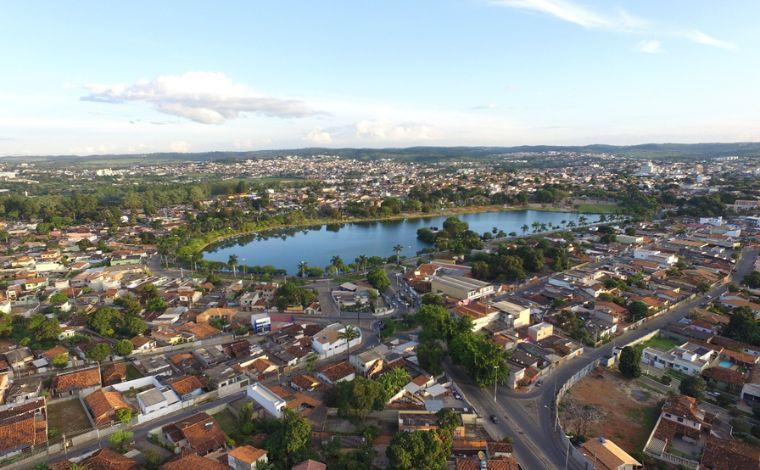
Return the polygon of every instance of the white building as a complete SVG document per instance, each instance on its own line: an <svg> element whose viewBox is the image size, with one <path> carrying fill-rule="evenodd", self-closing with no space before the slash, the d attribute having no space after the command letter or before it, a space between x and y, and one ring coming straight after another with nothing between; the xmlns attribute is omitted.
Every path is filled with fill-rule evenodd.
<svg viewBox="0 0 760 470"><path fill-rule="evenodd" d="M287 402L281 398L258 381L247 387L247 396L260 405L271 415L278 419L282 417Z"/></svg>
<svg viewBox="0 0 760 470"><path fill-rule="evenodd" d="M507 324L511 324L513 328L518 328L530 325L530 308L507 301L500 301L492 304L492 306L502 312L502 318Z"/></svg>
<svg viewBox="0 0 760 470"><path fill-rule="evenodd" d="M469 301L493 294L496 290L492 284L472 278L457 276L450 276L445 275L441 276L433 276L431 279L431 292L435 294L442 294L456 299Z"/></svg>
<svg viewBox="0 0 760 470"><path fill-rule="evenodd" d="M339 323L334 323L327 326L312 337L312 347L315 352L323 358L330 357L345 352L348 348L358 346L362 341L362 334L360 329L356 328L358 336L347 344L346 340L339 337L346 330L345 326Z"/></svg>
<svg viewBox="0 0 760 470"><path fill-rule="evenodd" d="M660 369L670 368L688 375L698 375L709 366L712 359L716 351L697 345L688 343L680 347L673 348L669 351L664 351L650 347L644 349L642 355L642 363L653 366Z"/></svg>
<svg viewBox="0 0 760 470"><path fill-rule="evenodd" d="M271 331L271 320L268 313L255 313L251 315L251 325L255 333L262 333L266 332Z"/></svg>

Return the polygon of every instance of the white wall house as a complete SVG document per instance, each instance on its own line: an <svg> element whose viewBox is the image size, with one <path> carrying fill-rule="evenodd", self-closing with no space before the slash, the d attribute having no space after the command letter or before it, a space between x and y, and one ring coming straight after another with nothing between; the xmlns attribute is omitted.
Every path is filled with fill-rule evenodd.
<svg viewBox="0 0 760 470"><path fill-rule="evenodd" d="M354 330L358 333L358 337L354 339L347 344L346 340L340 338L340 334L344 332L346 327L339 323L334 323L327 326L312 337L312 347L315 352L323 358L330 357L345 352L348 347L354 347L362 343L362 334L360 329Z"/></svg>
<svg viewBox="0 0 760 470"><path fill-rule="evenodd" d="M268 413L276 418L281 418L286 405L285 401L262 384L258 382L256 382L248 386L247 391L247 396L254 401L263 407Z"/></svg>

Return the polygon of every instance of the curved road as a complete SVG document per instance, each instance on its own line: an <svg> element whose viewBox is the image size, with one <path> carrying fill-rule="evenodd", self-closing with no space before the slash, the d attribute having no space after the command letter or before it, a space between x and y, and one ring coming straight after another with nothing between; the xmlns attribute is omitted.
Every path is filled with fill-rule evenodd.
<svg viewBox="0 0 760 470"><path fill-rule="evenodd" d="M617 344L626 344L685 316L703 300L701 296L647 322L636 330L629 331L619 336L612 342L595 349L588 348L582 355L558 367L543 379L543 385L523 394L505 389L499 390L495 399L493 390L481 389L471 382L463 369L446 363L446 369L478 413L485 418L495 414L500 421L495 424L488 419L485 426L491 435L500 437L509 436L514 440L514 451L524 469L539 470L549 468L584 469L567 456L569 450L563 446L555 418L554 403L556 391L575 374L597 359L609 355ZM732 281L737 283L752 270L758 249L744 250L732 276ZM712 289L708 294L714 298L727 290L726 284Z"/></svg>

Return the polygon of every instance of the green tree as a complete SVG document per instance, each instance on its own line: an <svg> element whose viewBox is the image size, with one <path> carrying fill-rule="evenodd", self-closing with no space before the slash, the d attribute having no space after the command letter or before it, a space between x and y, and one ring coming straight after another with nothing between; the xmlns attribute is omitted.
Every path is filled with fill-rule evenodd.
<svg viewBox="0 0 760 470"><path fill-rule="evenodd" d="M748 275L743 278L743 283L751 289L760 289L760 271L754 271Z"/></svg>
<svg viewBox="0 0 760 470"><path fill-rule="evenodd" d="M370 284L380 292L384 292L389 289L391 284L389 279L385 271L381 268L375 268L370 271L367 276L367 279Z"/></svg>
<svg viewBox="0 0 760 470"><path fill-rule="evenodd" d="M64 293L59 291L50 296L49 300L51 304L55 306L59 306L67 302L68 300L68 296Z"/></svg>
<svg viewBox="0 0 760 470"><path fill-rule="evenodd" d="M140 317L136 315L126 315L123 319L122 329L125 334L129 336L137 336L143 334L147 329L147 325L145 321Z"/></svg>
<svg viewBox="0 0 760 470"><path fill-rule="evenodd" d="M698 399L701 399L706 389L706 385L704 379L699 376L689 376L680 381L679 390L682 394Z"/></svg>
<svg viewBox="0 0 760 470"><path fill-rule="evenodd" d="M632 321L637 321L647 317L649 313L649 308L647 304L641 301L633 301L627 307Z"/></svg>
<svg viewBox="0 0 760 470"><path fill-rule="evenodd" d="M114 308L108 307L102 307L92 314L88 319L88 326L100 335L110 337L114 336L116 329L122 318L122 314Z"/></svg>
<svg viewBox="0 0 760 470"><path fill-rule="evenodd" d="M403 367L394 367L380 376L376 379L384 389L386 402L411 380L409 373Z"/></svg>
<svg viewBox="0 0 760 470"><path fill-rule="evenodd" d="M638 348L627 346L622 349L620 356L618 367L621 373L626 377L631 378L635 378L641 376L641 352Z"/></svg>
<svg viewBox="0 0 760 470"><path fill-rule="evenodd" d="M233 275L236 279L236 271L238 264L238 256L233 254L229 256L229 258L227 264L229 267L233 271Z"/></svg>
<svg viewBox="0 0 760 470"><path fill-rule="evenodd" d="M97 343L89 348L86 353L86 354L89 359L99 363L103 361L111 354L111 350L110 346L106 343Z"/></svg>
<svg viewBox="0 0 760 470"><path fill-rule="evenodd" d="M65 352L55 356L52 361L52 365L55 367L60 368L64 368L68 365L69 359L68 354L69 353Z"/></svg>
<svg viewBox="0 0 760 470"><path fill-rule="evenodd" d="M393 248L394 253L396 260L396 264L400 266L400 255L403 250L403 246L399 244L396 244Z"/></svg>
<svg viewBox="0 0 760 470"><path fill-rule="evenodd" d="M265 446L269 454L269 458L275 463L279 464L283 468L289 468L294 464L304 460L308 453L311 442L311 434L312 430L309 422L292 410L286 409L282 419L275 422L273 428L269 433L265 442Z"/></svg>
<svg viewBox="0 0 760 470"><path fill-rule="evenodd" d="M116 410L116 417L118 421L122 424L127 425L131 422L133 414L131 408L123 408Z"/></svg>
<svg viewBox="0 0 760 470"><path fill-rule="evenodd" d="M732 310L730 319L728 324L724 327L722 332L724 336L743 342L755 345L760 345L760 327L752 311L749 307L740 307Z"/></svg>
<svg viewBox="0 0 760 470"><path fill-rule="evenodd" d="M122 356L127 356L132 352L133 348L133 344L129 339L124 339L117 342L114 347L114 351L117 355Z"/></svg>
<svg viewBox="0 0 760 470"><path fill-rule="evenodd" d="M108 439L109 443L113 449L120 453L125 453L128 445L132 442L134 435L132 432L121 429L119 429L111 434Z"/></svg>
<svg viewBox="0 0 760 470"><path fill-rule="evenodd" d="M350 344L354 339L360 338L361 334L357 328L352 325L346 325L342 331L338 334L337 339L346 341L347 360L349 359L350 353Z"/></svg>
<svg viewBox="0 0 760 470"><path fill-rule="evenodd" d="M449 432L439 429L428 431L397 432L386 450L386 455L389 460L389 468L396 470L443 470L447 468L447 462L452 450L452 439Z"/></svg>

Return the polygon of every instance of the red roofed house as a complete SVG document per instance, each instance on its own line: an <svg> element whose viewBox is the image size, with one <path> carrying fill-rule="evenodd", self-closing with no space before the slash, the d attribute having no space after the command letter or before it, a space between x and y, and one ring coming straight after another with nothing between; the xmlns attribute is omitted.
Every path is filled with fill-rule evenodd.
<svg viewBox="0 0 760 470"><path fill-rule="evenodd" d="M87 391L93 390L101 386L101 376L99 366L94 366L70 372L62 373L53 378L51 392L54 397L61 397L69 395L73 395Z"/></svg>
<svg viewBox="0 0 760 470"><path fill-rule="evenodd" d="M195 452L201 455L205 455L211 452L222 449L226 446L226 437L218 423L204 411L172 424L162 427L162 434L165 441L170 445Z"/></svg>
<svg viewBox="0 0 760 470"><path fill-rule="evenodd" d="M0 459L40 446L46 445L48 439L47 414L46 402L44 397L38 397L19 403L8 404L0 407Z"/></svg>

